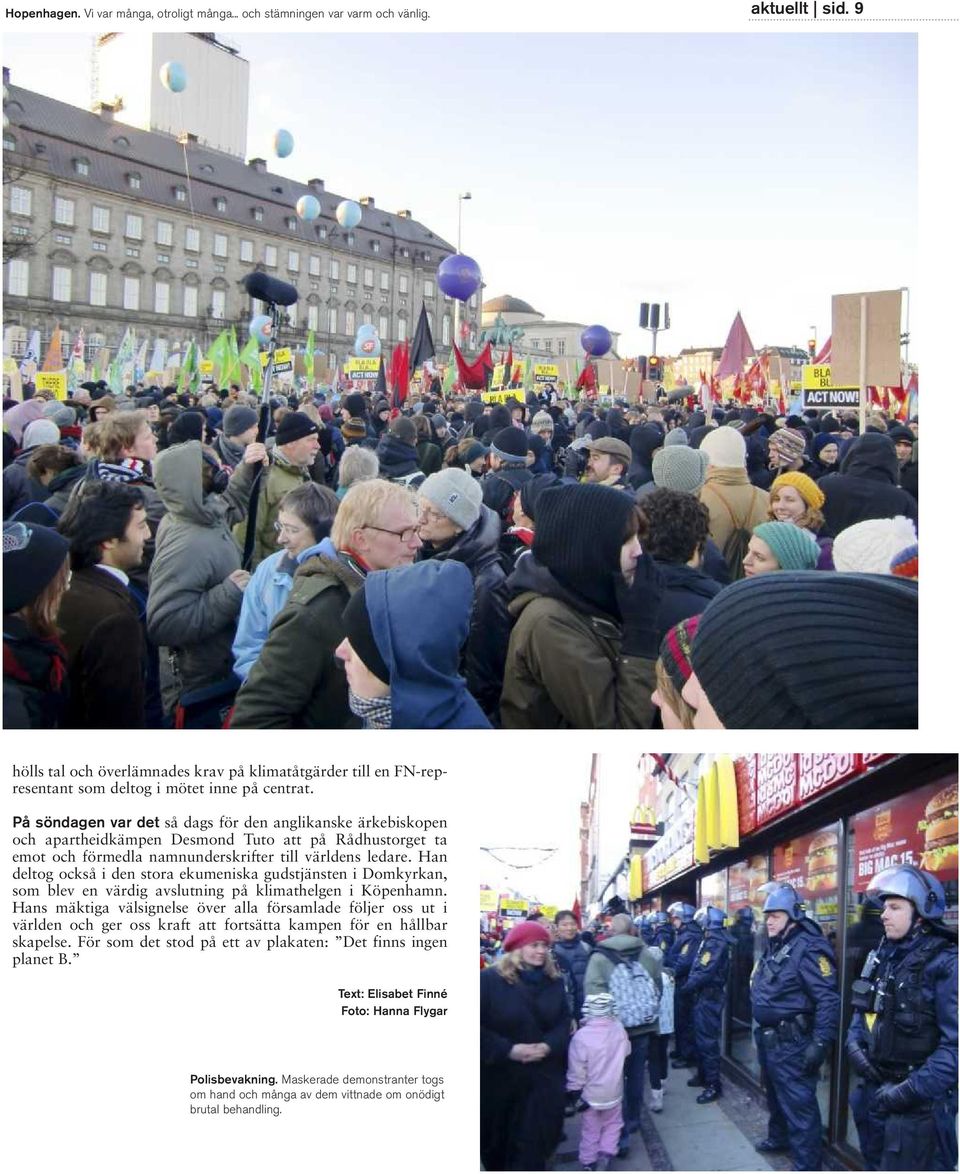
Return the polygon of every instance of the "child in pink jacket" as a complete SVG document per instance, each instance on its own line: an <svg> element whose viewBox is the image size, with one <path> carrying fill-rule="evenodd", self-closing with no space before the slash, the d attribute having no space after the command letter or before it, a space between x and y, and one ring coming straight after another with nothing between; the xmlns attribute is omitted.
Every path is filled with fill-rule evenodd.
<svg viewBox="0 0 960 1174"><path fill-rule="evenodd" d="M582 1008L582 1025L572 1038L568 1055L567 1092L578 1092L588 1106L582 1118L579 1158L583 1170L606 1170L611 1159L616 1155L622 1125L623 1067L631 1048L626 1032L616 1015L615 1002L609 992L587 996Z"/></svg>

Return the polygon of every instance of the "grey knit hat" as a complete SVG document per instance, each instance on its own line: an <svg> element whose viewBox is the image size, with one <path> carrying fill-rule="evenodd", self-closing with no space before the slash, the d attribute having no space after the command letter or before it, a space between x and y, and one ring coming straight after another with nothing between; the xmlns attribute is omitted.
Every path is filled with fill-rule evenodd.
<svg viewBox="0 0 960 1174"><path fill-rule="evenodd" d="M692 494L696 494L703 485L705 480L709 461L708 455L699 449L693 449L686 445L674 444L657 451L653 457L652 468L654 483L659 487Z"/></svg>
<svg viewBox="0 0 960 1174"><path fill-rule="evenodd" d="M239 404L227 409L223 416L222 427L223 433L228 439L240 435L258 424L258 414L250 408Z"/></svg>
<svg viewBox="0 0 960 1174"><path fill-rule="evenodd" d="M43 413L44 417L51 420L60 428L70 427L76 424L76 410L71 406L61 401L54 400L49 402L44 406Z"/></svg>
<svg viewBox="0 0 960 1174"><path fill-rule="evenodd" d="M689 446L689 438L687 432L682 428L678 427L668 432L664 440L664 447L679 445Z"/></svg>
<svg viewBox="0 0 960 1174"><path fill-rule="evenodd" d="M420 486L419 495L425 498L462 530L468 530L475 524L480 515L482 502L482 490L478 482L470 473L458 468L449 468L431 475Z"/></svg>
<svg viewBox="0 0 960 1174"><path fill-rule="evenodd" d="M544 430L554 431L554 421L550 413L543 411L537 411L533 417L530 427L533 432L537 432Z"/></svg>

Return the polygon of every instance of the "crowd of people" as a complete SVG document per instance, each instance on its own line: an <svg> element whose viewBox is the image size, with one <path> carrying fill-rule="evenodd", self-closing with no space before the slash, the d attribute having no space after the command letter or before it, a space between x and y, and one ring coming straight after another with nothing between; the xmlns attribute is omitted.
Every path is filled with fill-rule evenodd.
<svg viewBox="0 0 960 1174"><path fill-rule="evenodd" d="M861 436L855 419L812 410L787 417L733 402L706 415L693 404L600 404L547 387L496 403L442 391L438 382L397 409L367 393L302 392L272 399L267 410L237 386L178 394L176 388L129 386L123 396L89 383L65 403L39 394L4 407L4 719L8 726L310 728L915 728L917 724L918 428L872 414ZM816 617L818 640L797 617Z"/></svg>
<svg viewBox="0 0 960 1174"><path fill-rule="evenodd" d="M758 1154L787 1153L795 1170L821 1170L823 1134L816 1084L841 1030L837 964L832 944L788 883L764 885L763 930L756 960L750 907L738 911L732 932L723 909L677 902L667 909L639 916L620 911L582 931L572 910L559 911L552 922L537 913L514 925L501 941L495 934L481 934L481 1158L485 1170L545 1170L563 1138L565 1119L582 1112L578 1154L582 1170L605 1170L614 1159L629 1160L643 1105L658 1114L672 1070L695 1069L685 1083L699 1090L697 1106L722 1097L721 1036L729 979L739 939L749 942L749 963L743 982L744 1017L752 1023L769 1115L768 1133L754 1142ZM898 865L876 873L866 893L877 922L875 942L852 989L852 1016L843 1038L851 1077L850 1106L867 1170L952 1170L957 1164L957 936L945 923L946 893L936 877L911 865Z"/></svg>

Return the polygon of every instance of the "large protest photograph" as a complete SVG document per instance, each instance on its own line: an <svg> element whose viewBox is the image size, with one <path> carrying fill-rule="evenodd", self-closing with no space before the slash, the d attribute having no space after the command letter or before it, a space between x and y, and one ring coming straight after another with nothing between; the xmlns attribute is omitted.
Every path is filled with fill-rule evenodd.
<svg viewBox="0 0 960 1174"><path fill-rule="evenodd" d="M3 414L4 726L23 729L916 729L918 725L918 399L924 322L909 318L917 239L917 46L914 34L386 35L352 36L310 32L248 35L186 32L12 33L5 38L3 109Z"/></svg>
<svg viewBox="0 0 960 1174"><path fill-rule="evenodd" d="M480 812L480 1157L484 1170L953 1170L957 1163L957 941L958 917L957 761L956 755L867 753L631 754L604 750L555 763L549 803L490 788Z"/></svg>

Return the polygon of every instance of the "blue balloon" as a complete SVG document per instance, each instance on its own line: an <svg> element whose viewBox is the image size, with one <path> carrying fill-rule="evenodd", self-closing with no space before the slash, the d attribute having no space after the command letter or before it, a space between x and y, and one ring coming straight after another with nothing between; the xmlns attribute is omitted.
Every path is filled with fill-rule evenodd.
<svg viewBox="0 0 960 1174"><path fill-rule="evenodd" d="M296 207L297 213L300 218L306 221L311 221L315 219L319 216L321 209L320 203L315 196L307 194L300 197L297 202Z"/></svg>
<svg viewBox="0 0 960 1174"><path fill-rule="evenodd" d="M336 210L336 218L341 227L347 229L351 229L355 227L360 223L362 212L360 205L356 201L350 200L343 200L338 206Z"/></svg>
<svg viewBox="0 0 960 1174"><path fill-rule="evenodd" d="M444 294L463 302L467 301L478 289L482 279L479 264L472 258L462 254L456 254L446 257L438 268L437 275L438 285Z"/></svg>
<svg viewBox="0 0 960 1174"><path fill-rule="evenodd" d="M257 315L251 321L249 325L249 335L256 340L259 345L269 345L272 333L272 318L268 315Z"/></svg>
<svg viewBox="0 0 960 1174"><path fill-rule="evenodd" d="M357 331L354 346L354 351L357 356L367 358L378 358L381 353L381 344L376 330L372 324L362 324Z"/></svg>
<svg viewBox="0 0 960 1174"><path fill-rule="evenodd" d="M170 61L163 64L159 71L160 79L165 88L174 93L181 93L186 87L186 71L180 62Z"/></svg>
<svg viewBox="0 0 960 1174"><path fill-rule="evenodd" d="M588 327L582 332L580 340L585 353L594 357L599 357L609 352L613 344L612 336L608 329L601 325L596 324Z"/></svg>
<svg viewBox="0 0 960 1174"><path fill-rule="evenodd" d="M292 153L294 146L294 142L292 134L288 131L284 129L278 129L274 135L273 143L275 152L278 157L283 158L288 156Z"/></svg>

